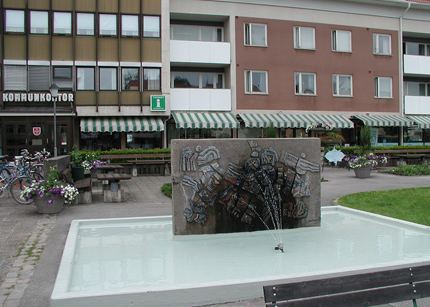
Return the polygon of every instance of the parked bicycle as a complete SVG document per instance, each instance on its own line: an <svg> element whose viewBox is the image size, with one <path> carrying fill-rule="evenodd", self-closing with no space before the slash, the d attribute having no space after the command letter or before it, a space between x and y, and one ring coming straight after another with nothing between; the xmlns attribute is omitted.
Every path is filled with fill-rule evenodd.
<svg viewBox="0 0 430 307"><path fill-rule="evenodd" d="M0 168L0 197L4 196L8 191L12 197L17 203L25 205L31 204L33 201L33 199L28 199L28 200L21 196L21 192L26 188L31 186L35 180L28 176L23 176L19 174L20 170L13 166L4 166Z"/></svg>

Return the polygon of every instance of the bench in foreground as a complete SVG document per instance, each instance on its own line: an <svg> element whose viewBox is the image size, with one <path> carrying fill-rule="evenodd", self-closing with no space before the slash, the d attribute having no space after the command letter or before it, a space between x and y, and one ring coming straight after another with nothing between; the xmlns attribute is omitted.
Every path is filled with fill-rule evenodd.
<svg viewBox="0 0 430 307"><path fill-rule="evenodd" d="M403 301L412 300L414 305L417 306L416 300L430 296L430 265L420 266L353 275L289 283L285 284L273 285L263 287L266 306L292 306L297 307L301 306L306 307L319 306L342 307L371 306L391 303Z"/></svg>

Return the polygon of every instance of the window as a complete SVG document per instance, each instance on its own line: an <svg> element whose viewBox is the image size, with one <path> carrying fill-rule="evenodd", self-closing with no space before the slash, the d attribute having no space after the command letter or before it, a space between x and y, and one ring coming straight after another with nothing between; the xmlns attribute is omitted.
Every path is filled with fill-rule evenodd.
<svg viewBox="0 0 430 307"><path fill-rule="evenodd" d="M117 68L100 68L99 73L100 71L100 90L117 90Z"/></svg>
<svg viewBox="0 0 430 307"><path fill-rule="evenodd" d="M139 68L122 68L122 90L139 90Z"/></svg>
<svg viewBox="0 0 430 307"><path fill-rule="evenodd" d="M316 76L314 73L295 73L295 93L301 95L315 95L316 93L316 88L315 84Z"/></svg>
<svg viewBox="0 0 430 307"><path fill-rule="evenodd" d="M352 96L352 76L348 75L333 75L333 95L336 96Z"/></svg>
<svg viewBox="0 0 430 307"><path fill-rule="evenodd" d="M267 72L263 71L245 71L245 93L252 94L267 94Z"/></svg>
<svg viewBox="0 0 430 307"><path fill-rule="evenodd" d="M32 91L48 91L50 86L50 67L48 66L30 66L28 67L29 83L29 90Z"/></svg>
<svg viewBox="0 0 430 307"><path fill-rule="evenodd" d="M410 82L405 82L404 85L404 95L411 96L430 96L430 83Z"/></svg>
<svg viewBox="0 0 430 307"><path fill-rule="evenodd" d="M351 47L351 31L336 30L332 30L332 49L333 51L344 52L351 52L352 48Z"/></svg>
<svg viewBox="0 0 430 307"><path fill-rule="evenodd" d="M24 11L22 10L6 10L5 15L5 30L6 32L25 33L25 22Z"/></svg>
<svg viewBox="0 0 430 307"><path fill-rule="evenodd" d="M404 45L404 54L411 55L430 56L430 44L420 43L409 42L405 42Z"/></svg>
<svg viewBox="0 0 430 307"><path fill-rule="evenodd" d="M392 78L390 77L375 77L375 97L378 98L392 98Z"/></svg>
<svg viewBox="0 0 430 307"><path fill-rule="evenodd" d="M76 16L76 24L77 30L76 34L79 35L94 35L94 14L90 13L77 13Z"/></svg>
<svg viewBox="0 0 430 307"><path fill-rule="evenodd" d="M73 86L72 71L72 67L53 67L53 83L55 83L60 89L61 90L72 90Z"/></svg>
<svg viewBox="0 0 430 307"><path fill-rule="evenodd" d="M221 42L223 39L223 30L221 27L203 26L178 25L177 25L171 25L171 38L175 40L203 41Z"/></svg>
<svg viewBox="0 0 430 307"><path fill-rule="evenodd" d="M113 14L100 14L99 17L99 21L100 35L115 36L117 35L117 16Z"/></svg>
<svg viewBox="0 0 430 307"><path fill-rule="evenodd" d="M373 52L374 54L383 55L391 55L391 37L390 35L380 34L373 34Z"/></svg>
<svg viewBox="0 0 430 307"><path fill-rule="evenodd" d="M136 15L122 15L121 18L122 29L121 34L123 36L139 36L139 17Z"/></svg>
<svg viewBox="0 0 430 307"><path fill-rule="evenodd" d="M30 33L37 34L47 34L49 33L48 26L48 12L44 11L30 11Z"/></svg>
<svg viewBox="0 0 430 307"><path fill-rule="evenodd" d="M92 67L87 67L83 68L77 68L77 90L94 90L94 68Z"/></svg>
<svg viewBox="0 0 430 307"><path fill-rule="evenodd" d="M144 68L143 71L143 90L150 90L157 91L161 90L161 82L160 84L161 70L158 68Z"/></svg>
<svg viewBox="0 0 430 307"><path fill-rule="evenodd" d="M5 65L4 68L4 90L15 91L26 91L27 89L27 67L25 66L17 66Z"/></svg>
<svg viewBox="0 0 430 307"><path fill-rule="evenodd" d="M143 36L146 37L160 37L160 17L158 16L143 16Z"/></svg>
<svg viewBox="0 0 430 307"><path fill-rule="evenodd" d="M224 88L223 78L224 80L223 73L217 73L207 72L203 73L197 72L173 72L172 75L172 82L173 82L172 86L175 88Z"/></svg>
<svg viewBox="0 0 430 307"><path fill-rule="evenodd" d="M53 33L56 34L72 34L72 17L71 13L65 12L54 12L54 26Z"/></svg>
<svg viewBox="0 0 430 307"><path fill-rule="evenodd" d="M267 25L263 24L259 24L245 23L244 26L244 31L245 39L244 37L245 45L248 46L267 46L267 39L266 41L267 33Z"/></svg>
<svg viewBox="0 0 430 307"><path fill-rule="evenodd" d="M314 28L304 27L294 27L294 48L301 49L315 49L315 30Z"/></svg>

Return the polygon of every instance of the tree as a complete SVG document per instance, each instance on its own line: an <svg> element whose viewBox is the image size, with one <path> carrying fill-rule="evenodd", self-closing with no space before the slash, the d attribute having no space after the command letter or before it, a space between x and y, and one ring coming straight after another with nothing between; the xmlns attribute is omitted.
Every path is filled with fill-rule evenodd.
<svg viewBox="0 0 430 307"><path fill-rule="evenodd" d="M360 135L360 143L364 150L370 150L371 144L371 127L367 125L365 125L361 128Z"/></svg>

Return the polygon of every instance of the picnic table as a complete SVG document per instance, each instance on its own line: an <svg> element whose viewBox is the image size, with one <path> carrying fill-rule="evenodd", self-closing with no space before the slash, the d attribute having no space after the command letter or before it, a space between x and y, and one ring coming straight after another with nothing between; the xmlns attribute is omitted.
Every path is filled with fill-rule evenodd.
<svg viewBox="0 0 430 307"><path fill-rule="evenodd" d="M111 164L106 164L108 165L103 165L97 166L97 169L101 171L101 173L122 173L124 168L125 167L121 165Z"/></svg>
<svg viewBox="0 0 430 307"><path fill-rule="evenodd" d="M121 187L120 180L128 180L132 178L130 174L116 173L97 173L96 176L98 180L104 181L108 182L103 184L103 192L104 202L123 202L125 199L124 195L124 191Z"/></svg>

